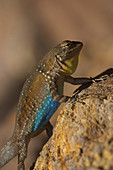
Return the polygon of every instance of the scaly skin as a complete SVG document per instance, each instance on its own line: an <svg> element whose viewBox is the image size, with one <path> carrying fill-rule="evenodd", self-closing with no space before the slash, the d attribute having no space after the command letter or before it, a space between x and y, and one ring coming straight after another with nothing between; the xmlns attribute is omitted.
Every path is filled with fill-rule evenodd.
<svg viewBox="0 0 113 170"><path fill-rule="evenodd" d="M50 136L52 135L52 127L49 120L54 113L62 102L66 102L70 96L64 96L63 93L64 82L66 82L77 85L77 84L81 84L89 82L92 82L92 80L88 78L74 78L70 76L75 72L78 62L78 56L83 46L82 42L70 41L64 41L45 55L33 72L28 78L25 83L21 92L17 109L16 121L15 128L14 132L11 138L7 143L4 148L1 149L0 154L0 167L4 166L7 162L17 155L18 155L18 170L25 170L24 161L27 155L27 150L28 144L31 138L46 129L47 134Z"/></svg>

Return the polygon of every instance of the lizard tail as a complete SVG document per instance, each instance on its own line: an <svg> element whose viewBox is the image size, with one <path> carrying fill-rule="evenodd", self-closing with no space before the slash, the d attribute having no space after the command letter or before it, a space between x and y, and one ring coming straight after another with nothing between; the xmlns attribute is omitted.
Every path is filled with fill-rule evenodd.
<svg viewBox="0 0 113 170"><path fill-rule="evenodd" d="M16 144L15 145L15 141L13 137L12 137L1 150L0 153L0 168L3 166L18 154L18 148Z"/></svg>

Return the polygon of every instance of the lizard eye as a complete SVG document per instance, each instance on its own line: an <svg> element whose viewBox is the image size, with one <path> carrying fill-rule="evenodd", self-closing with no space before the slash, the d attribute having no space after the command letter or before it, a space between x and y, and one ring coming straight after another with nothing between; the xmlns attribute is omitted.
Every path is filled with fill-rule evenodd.
<svg viewBox="0 0 113 170"><path fill-rule="evenodd" d="M66 45L68 48L69 44L69 43L67 43Z"/></svg>

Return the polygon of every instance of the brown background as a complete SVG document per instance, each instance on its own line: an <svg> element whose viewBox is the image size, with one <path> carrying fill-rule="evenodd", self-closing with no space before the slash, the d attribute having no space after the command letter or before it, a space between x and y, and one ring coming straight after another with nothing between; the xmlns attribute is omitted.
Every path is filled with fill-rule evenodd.
<svg viewBox="0 0 113 170"><path fill-rule="evenodd" d="M66 39L73 40L79 40L84 43L84 47L80 56L79 61L79 65L76 72L73 76L93 76L101 72L110 67L113 67L113 0L97 0L93 1L87 0L45 0L24 0L24 2L21 0L1 0L0 3L0 149L5 143L9 139L13 132L15 120L16 108L20 91L25 80L28 75L37 64L39 59L50 49L62 41ZM28 157L26 161L26 168L30 167L38 154L39 151L47 140L47 135L44 133L37 137L31 140L29 148L29 153ZM9 170L16 169L17 163L17 157L8 164L1 169L5 170ZM72 94L72 91L77 87L65 85L66 94ZM57 113L52 119L52 123L55 125Z"/></svg>

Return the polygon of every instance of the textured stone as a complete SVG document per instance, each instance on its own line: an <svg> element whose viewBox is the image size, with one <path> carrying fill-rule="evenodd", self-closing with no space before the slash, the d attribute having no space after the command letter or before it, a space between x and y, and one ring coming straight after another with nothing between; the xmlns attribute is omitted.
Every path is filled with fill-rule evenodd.
<svg viewBox="0 0 113 170"><path fill-rule="evenodd" d="M98 83L94 83L88 88L79 93L77 102L74 98L68 101L58 117L56 126L54 130L53 135L48 142L43 148L37 160L34 170L64 170L95 170L99 169L112 170L113 168L113 77L111 77L106 80Z"/></svg>

